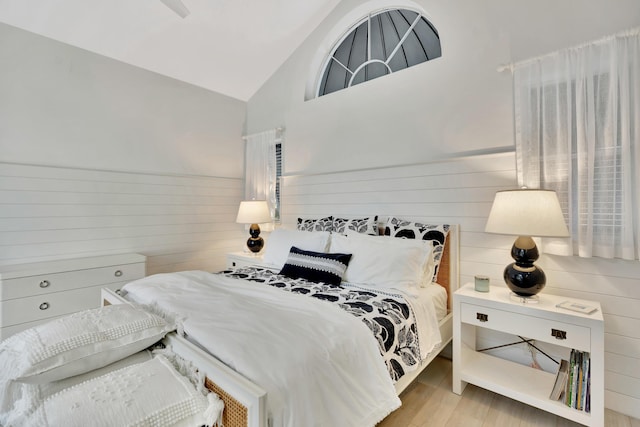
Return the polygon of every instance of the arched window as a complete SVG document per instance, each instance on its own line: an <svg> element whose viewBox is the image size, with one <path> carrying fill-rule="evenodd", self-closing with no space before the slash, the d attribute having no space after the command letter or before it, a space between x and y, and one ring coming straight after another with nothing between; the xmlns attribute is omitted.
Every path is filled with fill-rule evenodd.
<svg viewBox="0 0 640 427"><path fill-rule="evenodd" d="M441 56L441 48L439 35L436 29L426 18L416 11L405 9L387 9L370 14L361 20L337 43L324 64L324 68L318 87L317 96L321 96L410 67Z"/></svg>

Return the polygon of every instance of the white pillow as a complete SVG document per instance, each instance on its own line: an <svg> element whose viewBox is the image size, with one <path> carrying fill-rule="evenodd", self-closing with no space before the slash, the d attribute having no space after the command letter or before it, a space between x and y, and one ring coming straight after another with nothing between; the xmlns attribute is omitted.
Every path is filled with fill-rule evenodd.
<svg viewBox="0 0 640 427"><path fill-rule="evenodd" d="M393 239L382 237L365 235L358 233L353 233L346 236L334 234L331 240L330 252L352 253L352 257L343 278L346 282L362 284L377 287L398 289L410 292L423 284L425 274L432 260L432 246L418 240Z"/></svg>
<svg viewBox="0 0 640 427"><path fill-rule="evenodd" d="M132 365L149 361L153 358L151 351L147 350L143 350L125 358L100 368L78 375L47 383L28 385L35 389L39 400L47 398L65 389L95 378L124 368Z"/></svg>
<svg viewBox="0 0 640 427"><path fill-rule="evenodd" d="M280 229L276 229L269 236L265 244L264 263L271 265L280 269L284 266L292 246L296 247L303 250L317 252L326 252L329 242L331 234L326 231L313 232L294 230Z"/></svg>
<svg viewBox="0 0 640 427"><path fill-rule="evenodd" d="M168 426L190 426L211 425L211 421L205 419L205 414L210 404L208 399L185 377L179 374L165 357L158 355L154 359L118 370L66 389L47 398L19 424L26 427L67 426L71 427L109 425L117 426L150 425L159 427Z"/></svg>
<svg viewBox="0 0 640 427"><path fill-rule="evenodd" d="M421 287L426 287L434 283L434 275L437 267L436 254L434 247L431 241L421 240L420 243L414 242L407 242L408 239L402 239L402 243L392 242L389 244L394 245L398 245L402 248L418 246L419 248L423 246L424 250L430 252L427 256L426 261L423 266L423 272L421 280L419 282ZM362 233L357 232L350 230L346 230L345 235L350 236L362 237ZM389 236L383 236L380 235L377 237L381 237L386 240Z"/></svg>
<svg viewBox="0 0 640 427"><path fill-rule="evenodd" d="M107 365L145 349L159 340L168 332L174 329L164 319L128 304L119 304L78 312L31 328L12 336L0 343L0 363L8 376L1 375L4 380L14 380L29 383L44 383L58 380L90 371Z"/></svg>
<svg viewBox="0 0 640 427"><path fill-rule="evenodd" d="M43 400L65 389L95 378L126 367L131 365L148 361L152 359L151 352L146 350L134 354L104 367L78 375L51 382L39 384L12 383L10 387L4 391L13 393L7 397L11 400L5 411L0 413L0 425L5 425L9 426L22 424L22 418L33 412Z"/></svg>
<svg viewBox="0 0 640 427"><path fill-rule="evenodd" d="M433 277L426 282L436 281L441 259L444 253L444 245L451 226L447 224L427 224L415 222L394 217L389 217L386 224L385 235L398 238L409 239L416 239L430 242L433 246Z"/></svg>

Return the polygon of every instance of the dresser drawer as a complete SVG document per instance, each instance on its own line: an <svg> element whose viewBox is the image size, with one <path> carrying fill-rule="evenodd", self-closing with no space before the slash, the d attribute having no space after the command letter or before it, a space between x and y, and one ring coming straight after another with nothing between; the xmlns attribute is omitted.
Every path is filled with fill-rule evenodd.
<svg viewBox="0 0 640 427"><path fill-rule="evenodd" d="M119 282L128 282L143 277L145 273L145 263L140 263L128 264L71 271L22 277L2 280L0 290L0 300L7 300L41 295L91 286L96 286Z"/></svg>
<svg viewBox="0 0 640 427"><path fill-rule="evenodd" d="M556 343L563 346L585 351L590 351L590 328L582 326L506 311L465 303L461 303L461 322L525 337L551 343Z"/></svg>
<svg viewBox="0 0 640 427"><path fill-rule="evenodd" d="M100 307L100 290L102 286L91 287L22 298L5 301L0 302L0 326L5 327L22 323L45 319L87 309ZM122 284L116 284L116 289Z"/></svg>

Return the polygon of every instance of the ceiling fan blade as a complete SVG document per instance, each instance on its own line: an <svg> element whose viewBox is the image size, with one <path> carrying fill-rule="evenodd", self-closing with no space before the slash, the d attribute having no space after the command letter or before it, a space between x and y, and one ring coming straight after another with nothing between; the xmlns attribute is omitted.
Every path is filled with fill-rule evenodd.
<svg viewBox="0 0 640 427"><path fill-rule="evenodd" d="M184 18L190 14L190 12L187 8L182 2L181 0L159 0L165 5L182 18Z"/></svg>

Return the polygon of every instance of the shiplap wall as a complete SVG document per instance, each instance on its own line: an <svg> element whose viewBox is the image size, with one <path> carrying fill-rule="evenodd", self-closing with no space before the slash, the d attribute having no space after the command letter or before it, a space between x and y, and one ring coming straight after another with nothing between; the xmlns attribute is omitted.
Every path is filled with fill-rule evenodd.
<svg viewBox="0 0 640 427"><path fill-rule="evenodd" d="M243 191L243 179L196 176L150 174L4 163L0 163L0 263L5 264L97 255L136 252L147 256L147 274L195 269L216 270L224 268L226 252L242 249L246 233L241 225L234 222Z"/></svg>
<svg viewBox="0 0 640 427"><path fill-rule="evenodd" d="M511 260L510 249L515 237L488 234L484 233L484 228L496 190L516 188L515 155L511 152L451 159L446 161L405 166L313 175L286 176L283 180L282 219L284 227L294 227L298 217L319 217L329 215L360 216L379 215L381 221L391 215L408 219L433 223L454 223L460 225L460 283L470 282L476 274L488 275L494 285L503 286L502 271ZM544 292L601 301L605 319L606 406L640 419L640 294L640 263L571 257L557 257L543 254L538 263L546 271L548 281ZM505 357L528 360L529 356L522 347L505 353ZM505 338L482 334L485 344L500 343Z"/></svg>

